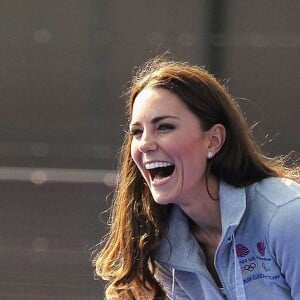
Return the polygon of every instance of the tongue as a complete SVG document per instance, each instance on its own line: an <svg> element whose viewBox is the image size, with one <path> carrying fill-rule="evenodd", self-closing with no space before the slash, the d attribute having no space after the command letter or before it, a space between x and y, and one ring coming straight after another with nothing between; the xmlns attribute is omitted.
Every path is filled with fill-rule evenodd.
<svg viewBox="0 0 300 300"><path fill-rule="evenodd" d="M162 170L158 170L160 171L157 171L156 175L155 173L154 179L161 179L167 176L164 175L164 171L163 173Z"/></svg>
<svg viewBox="0 0 300 300"><path fill-rule="evenodd" d="M169 176L173 173L174 169L174 166L167 166L169 167L165 167L157 168L156 171L154 178L157 179L161 179Z"/></svg>

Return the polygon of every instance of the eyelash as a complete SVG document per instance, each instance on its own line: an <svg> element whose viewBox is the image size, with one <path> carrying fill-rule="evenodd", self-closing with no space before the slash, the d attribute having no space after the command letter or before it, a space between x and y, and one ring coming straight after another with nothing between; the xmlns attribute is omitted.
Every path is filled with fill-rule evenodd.
<svg viewBox="0 0 300 300"><path fill-rule="evenodd" d="M129 130L128 133L130 135L135 136L143 132L142 131L141 129L132 129L134 130Z"/></svg>
<svg viewBox="0 0 300 300"><path fill-rule="evenodd" d="M158 130L163 131L175 129L175 126L170 124L163 124L165 123L161 124L158 126Z"/></svg>
<svg viewBox="0 0 300 300"><path fill-rule="evenodd" d="M175 126L170 124L168 124L162 123L164 124L160 124L157 128L157 130L162 132L167 131L169 131L175 129ZM142 133L144 131L141 129L131 129L133 130L129 130L129 134L133 136L136 136Z"/></svg>

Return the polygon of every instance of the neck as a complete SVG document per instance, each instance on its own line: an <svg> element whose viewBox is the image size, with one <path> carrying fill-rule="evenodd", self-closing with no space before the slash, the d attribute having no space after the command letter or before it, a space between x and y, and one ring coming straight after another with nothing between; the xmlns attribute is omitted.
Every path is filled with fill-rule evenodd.
<svg viewBox="0 0 300 300"><path fill-rule="evenodd" d="M221 238L222 232L221 226L219 226L216 224L211 225L211 226L206 224L203 226L204 225L199 225L191 221L190 225L190 229L192 233L200 245L207 251L212 251L214 252L217 248Z"/></svg>
<svg viewBox="0 0 300 300"><path fill-rule="evenodd" d="M219 200L212 200L211 195L218 199L219 185L218 181L214 178L209 178L207 183L207 187L210 192L204 191L200 197L194 201L190 201L188 206L182 208L191 221L191 229L194 235L199 242L205 244L209 247L216 247L218 244L221 237L222 231L221 219L220 208Z"/></svg>

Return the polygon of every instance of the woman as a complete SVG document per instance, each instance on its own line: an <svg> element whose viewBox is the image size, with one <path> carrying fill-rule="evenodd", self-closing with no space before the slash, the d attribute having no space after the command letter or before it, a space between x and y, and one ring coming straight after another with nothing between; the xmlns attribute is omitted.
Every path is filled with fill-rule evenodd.
<svg viewBox="0 0 300 300"><path fill-rule="evenodd" d="M297 256L300 252L300 194L299 179L299 166L286 168L283 158L266 158L255 144L238 105L229 95L224 87L211 75L201 68L184 63L157 58L147 63L135 76L128 94L128 103L129 130L122 149L118 182L111 212L110 229L103 248L95 259L96 273L109 283L106 290L107 299L277 299L300 299L300 263Z"/></svg>

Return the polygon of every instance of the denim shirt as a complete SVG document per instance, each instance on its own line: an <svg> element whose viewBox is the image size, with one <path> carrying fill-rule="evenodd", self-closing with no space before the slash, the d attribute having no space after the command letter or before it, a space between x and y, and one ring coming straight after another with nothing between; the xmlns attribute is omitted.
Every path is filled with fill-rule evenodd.
<svg viewBox="0 0 300 300"><path fill-rule="evenodd" d="M288 179L276 178L268 178L244 188L236 188L221 181L220 185L219 198L220 203L222 230L222 236L216 251L214 262L216 270L223 286L222 290L218 287L207 269L205 256L203 251L190 231L188 219L180 207L174 204L170 215L168 232L162 243L153 255L157 265L155 276L165 288L168 298L174 300L211 300L227 299L232 300L256 299L271 300L277 299L284 300L291 299L300 300L300 262L298 258L300 254L300 185Z"/></svg>

